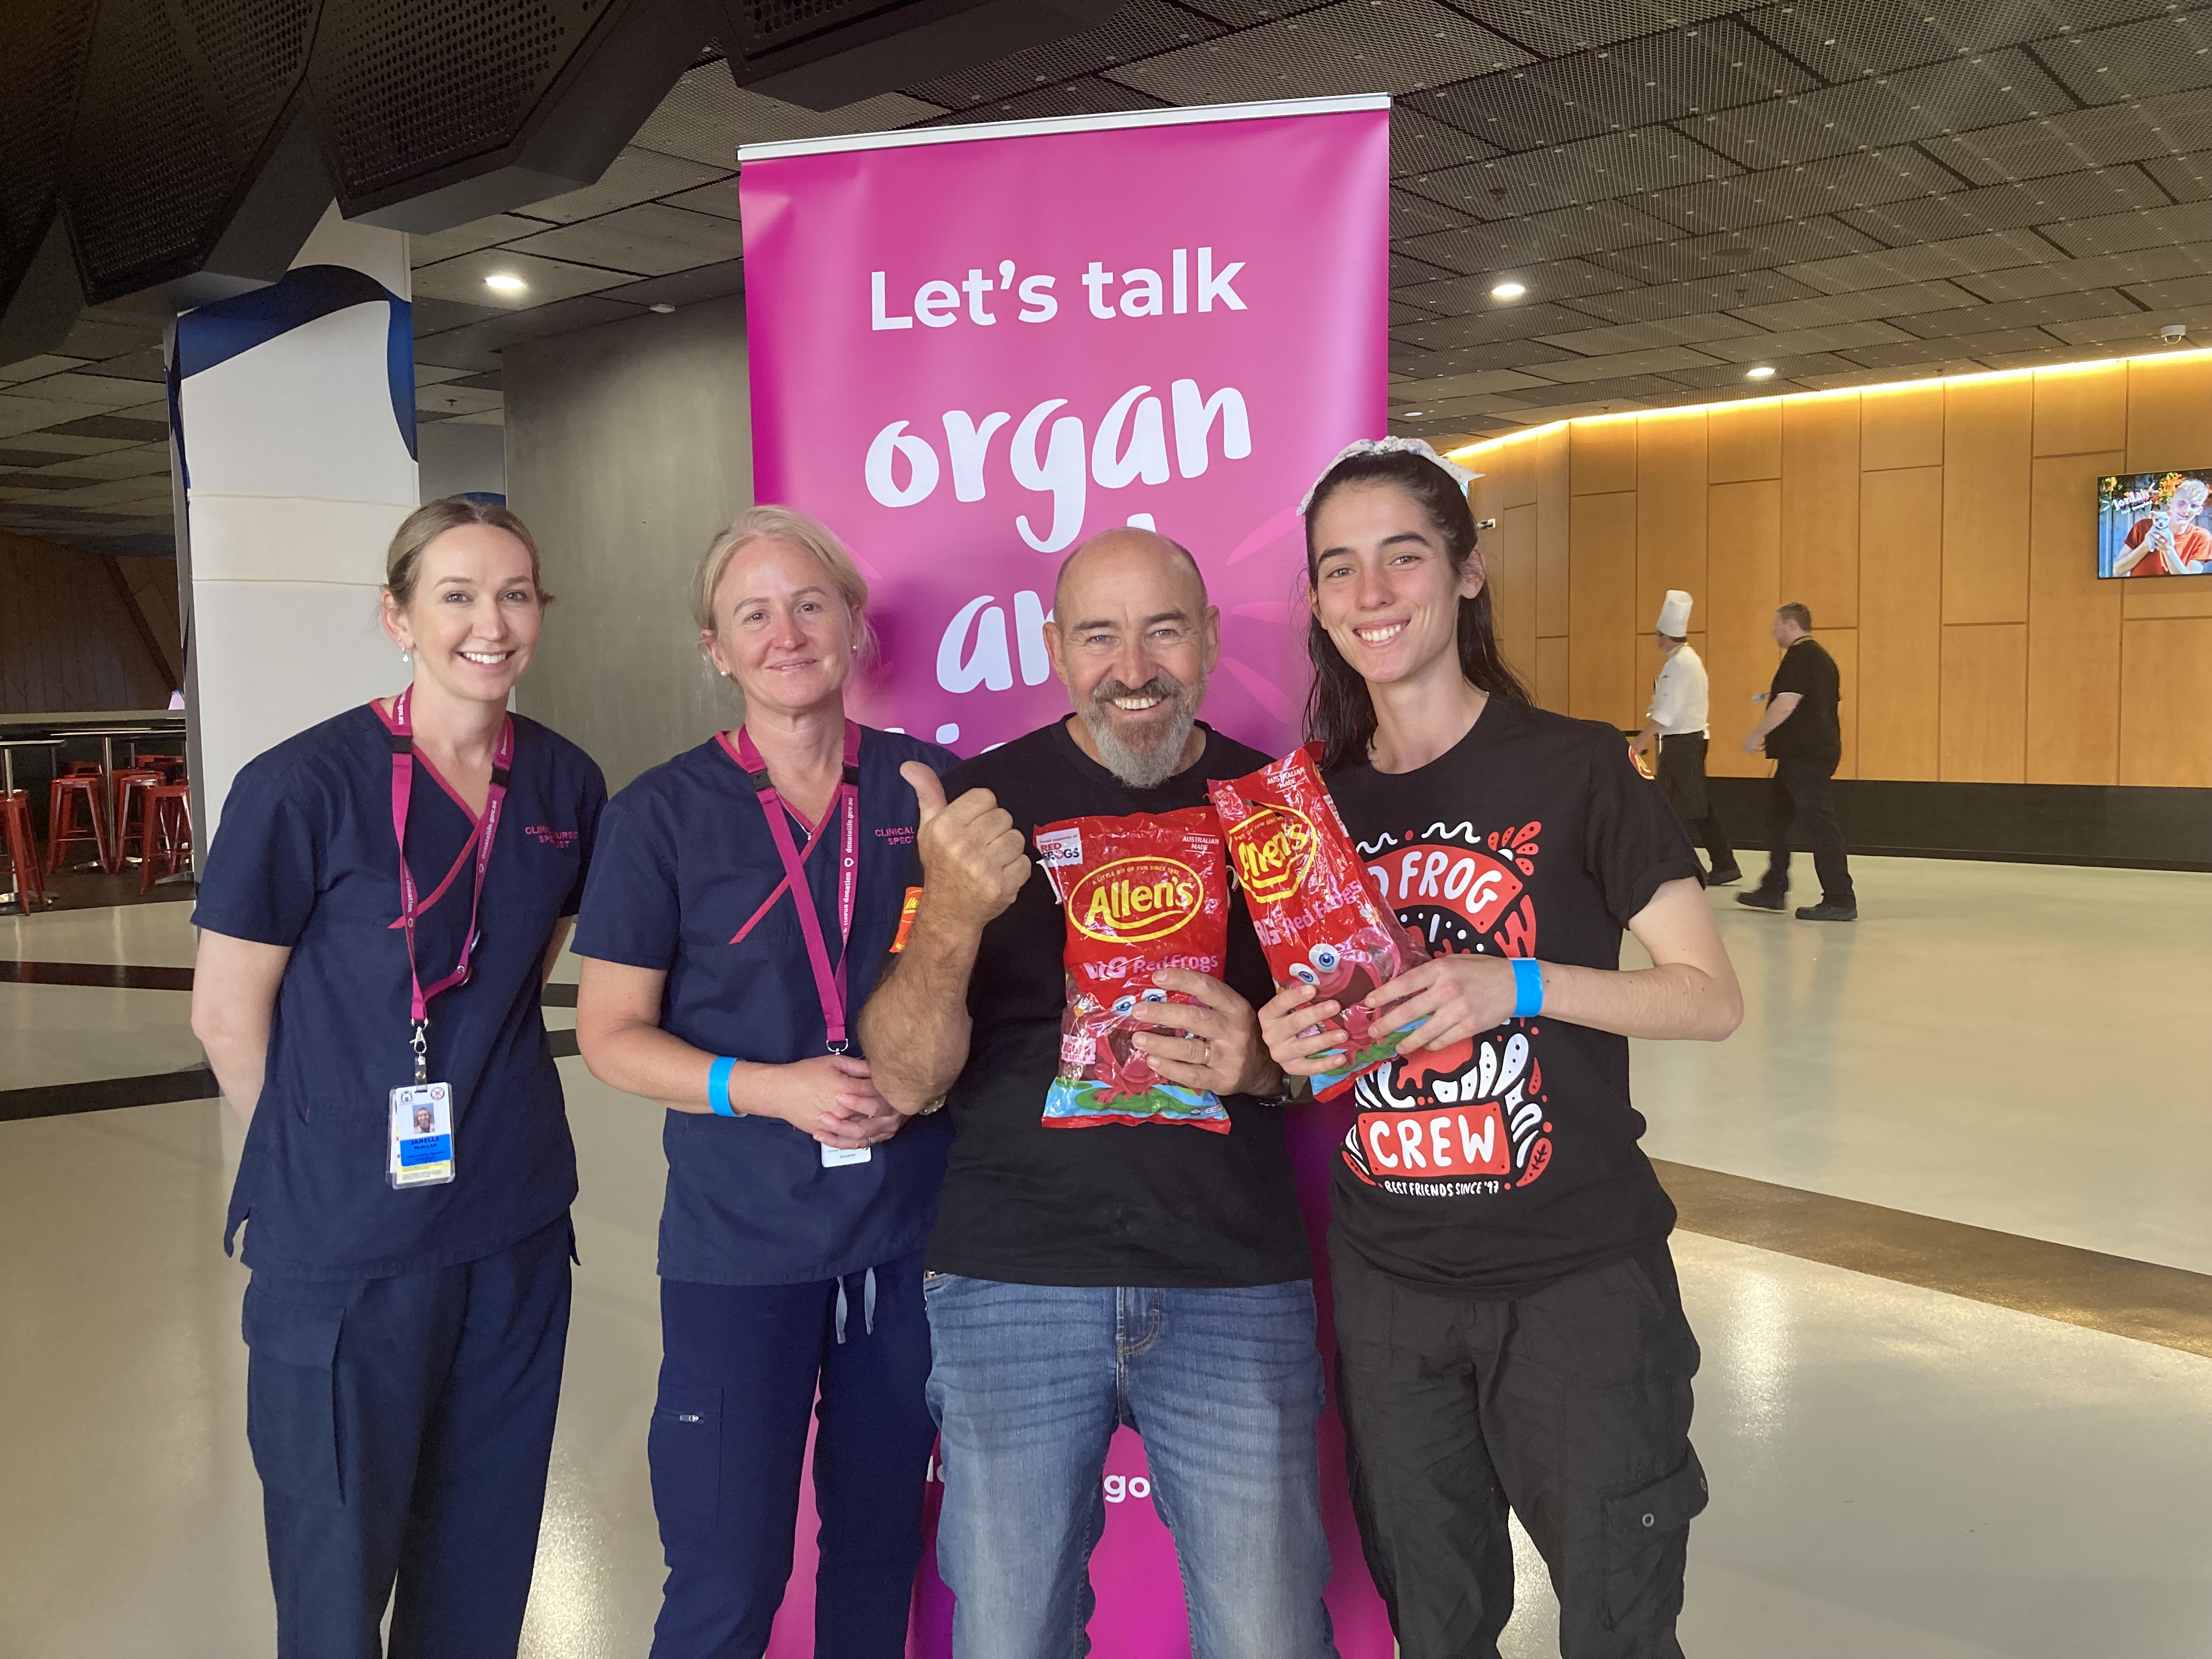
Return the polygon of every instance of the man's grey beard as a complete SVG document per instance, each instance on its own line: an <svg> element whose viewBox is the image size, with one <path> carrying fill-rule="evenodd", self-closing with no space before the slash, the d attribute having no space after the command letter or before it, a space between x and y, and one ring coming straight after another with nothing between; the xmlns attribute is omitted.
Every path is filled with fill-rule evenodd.
<svg viewBox="0 0 2212 1659"><path fill-rule="evenodd" d="M1103 683L1078 711L1097 748L1103 763L1120 781L1137 790L1156 789L1176 771L1207 686L1204 675L1188 686L1161 672L1143 687L1131 688L1115 679ZM1127 743L1115 727L1110 700L1134 695L1157 695L1173 702L1173 712L1164 726L1157 729L1157 741L1141 750Z"/></svg>

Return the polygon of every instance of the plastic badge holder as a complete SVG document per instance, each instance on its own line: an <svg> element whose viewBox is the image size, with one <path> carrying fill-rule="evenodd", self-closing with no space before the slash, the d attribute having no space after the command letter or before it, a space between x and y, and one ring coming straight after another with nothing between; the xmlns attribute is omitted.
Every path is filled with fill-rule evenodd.
<svg viewBox="0 0 2212 1659"><path fill-rule="evenodd" d="M1393 1056L1407 1032L1377 1025L1377 1015L1360 1004L1370 992L1430 958L1422 945L1376 897L1317 768L1313 745L1307 745L1242 779L1212 781L1209 792L1231 860L1278 990L1302 982L1343 1008L1324 1028L1343 1034L1342 1064L1310 1078L1316 1098L1330 1100Z"/></svg>
<svg viewBox="0 0 2212 1659"><path fill-rule="evenodd" d="M1196 807L1159 814L1072 819L1041 827L1034 836L1042 865L1067 914L1064 957L1066 988L1059 1073L1048 1093L1042 1121L1048 1127L1085 1127L1105 1124L1181 1123L1225 1133L1232 1126L1218 1097L1170 1084L1132 1041L1139 1032L1155 1029L1145 1015L1148 1006L1193 1000L1155 986L1152 976L1161 969L1178 968L1219 977L1225 958L1228 896L1218 824L1210 809Z"/></svg>

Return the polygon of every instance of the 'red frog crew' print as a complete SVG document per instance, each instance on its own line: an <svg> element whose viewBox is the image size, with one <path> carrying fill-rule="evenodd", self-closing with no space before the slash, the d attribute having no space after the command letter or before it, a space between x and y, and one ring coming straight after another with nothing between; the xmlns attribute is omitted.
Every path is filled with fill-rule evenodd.
<svg viewBox="0 0 2212 1659"><path fill-rule="evenodd" d="M1353 1091L1358 1115L1344 1145L1344 1162L1360 1180L1398 1195L1442 1198L1480 1196L1532 1185L1551 1164L1553 1125L1545 1109L1540 1050L1542 1019L1521 1020L1437 1050L1405 1054L1359 1079ZM1399 835L1388 832L1358 845L1369 879L1381 899L1435 956L1471 952L1534 957L1537 953L1536 902L1528 885L1541 851L1538 821L1483 832L1464 822Z"/></svg>

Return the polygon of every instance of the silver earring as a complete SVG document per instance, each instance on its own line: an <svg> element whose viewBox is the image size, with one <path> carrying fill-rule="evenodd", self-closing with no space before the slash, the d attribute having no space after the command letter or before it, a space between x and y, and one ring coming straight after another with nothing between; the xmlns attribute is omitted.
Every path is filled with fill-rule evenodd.
<svg viewBox="0 0 2212 1659"><path fill-rule="evenodd" d="M400 653L404 664L411 660L411 650L403 647Z"/></svg>

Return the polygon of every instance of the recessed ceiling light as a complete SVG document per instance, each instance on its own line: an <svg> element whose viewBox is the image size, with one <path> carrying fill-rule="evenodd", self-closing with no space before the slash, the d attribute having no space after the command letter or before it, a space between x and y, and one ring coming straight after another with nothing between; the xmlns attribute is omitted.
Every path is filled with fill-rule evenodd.
<svg viewBox="0 0 2212 1659"><path fill-rule="evenodd" d="M678 308L674 305L665 302L650 305L647 309L655 314L671 314Z"/></svg>
<svg viewBox="0 0 2212 1659"><path fill-rule="evenodd" d="M1520 297L1527 292L1525 285L1510 281L1497 284L1491 291L1492 297L1503 300L1510 300Z"/></svg>
<svg viewBox="0 0 2212 1659"><path fill-rule="evenodd" d="M521 292L526 286L521 278L511 273L500 272L489 275L484 278L485 285L501 293Z"/></svg>
<svg viewBox="0 0 2212 1659"><path fill-rule="evenodd" d="M1406 410L1401 411L1401 416L1407 418L1416 417L1421 415L1422 411L1418 410Z"/></svg>
<svg viewBox="0 0 2212 1659"><path fill-rule="evenodd" d="M1776 372L1771 366L1759 366L1750 368L1747 373L1746 378L1752 380L1762 380L1771 377Z"/></svg>

